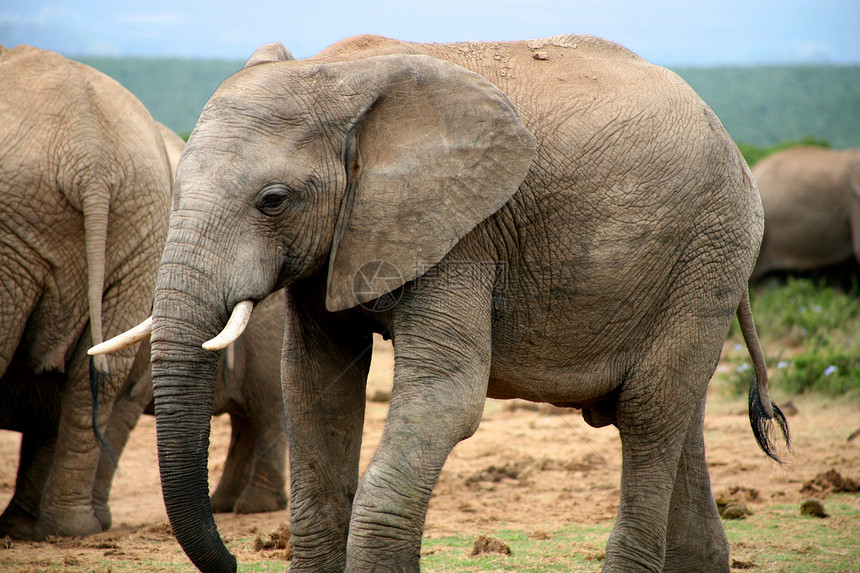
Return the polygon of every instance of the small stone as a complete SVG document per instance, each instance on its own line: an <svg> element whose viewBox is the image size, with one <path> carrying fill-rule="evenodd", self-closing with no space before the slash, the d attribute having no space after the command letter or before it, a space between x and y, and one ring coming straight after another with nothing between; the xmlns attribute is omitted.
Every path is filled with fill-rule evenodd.
<svg viewBox="0 0 860 573"><path fill-rule="evenodd" d="M376 390L373 395L369 398L371 402L380 403L386 403L390 402L391 397L391 393L389 391L381 390Z"/></svg>
<svg viewBox="0 0 860 573"><path fill-rule="evenodd" d="M538 52L534 52L532 56L534 59L539 60L548 60L549 56L547 52L540 51Z"/></svg>

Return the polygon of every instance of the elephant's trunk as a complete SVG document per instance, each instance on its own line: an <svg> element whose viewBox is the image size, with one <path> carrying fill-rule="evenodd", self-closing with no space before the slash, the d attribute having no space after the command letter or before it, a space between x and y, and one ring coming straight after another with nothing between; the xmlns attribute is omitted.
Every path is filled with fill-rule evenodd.
<svg viewBox="0 0 860 573"><path fill-rule="evenodd" d="M201 345L220 331L226 321L225 314L214 309L211 301L219 299L212 290L213 281L195 268L170 262L183 258L177 248L167 244L160 269L153 312L152 349L152 365L159 462L164 502L175 537L193 563L204 572L237 571L236 558L228 552L219 535L214 520L208 492L208 454L211 416L218 357L218 353L204 350Z"/></svg>

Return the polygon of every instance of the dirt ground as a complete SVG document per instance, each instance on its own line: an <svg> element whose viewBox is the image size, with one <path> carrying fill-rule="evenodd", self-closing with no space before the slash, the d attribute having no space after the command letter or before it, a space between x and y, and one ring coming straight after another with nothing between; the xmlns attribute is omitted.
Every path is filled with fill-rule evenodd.
<svg viewBox="0 0 860 573"><path fill-rule="evenodd" d="M617 431L612 427L594 429L586 425L578 411L553 409L524 402L488 400L482 424L476 435L457 446L446 463L432 497L426 522L425 537L442 537L457 534L473 536L503 528L528 532L554 531L572 524L597 524L614 518L618 504L621 457ZM860 478L860 439L850 442L845 439L860 426L860 403L853 401L800 396L791 398L796 411L789 414L795 449L788 465L780 466L768 460L756 446L747 419L745 399L727 392L726 372L732 368L723 361L711 386L705 428L708 458L715 495L736 499L753 509L777 503L800 503L810 495L801 491L802 484L831 469L846 477ZM193 570L170 533L160 493L156 454L154 417L143 416L122 456L111 498L114 527L106 533L83 539L0 543L0 562L6 570L111 571L107 563L113 558L140 562L140 570L176 570L158 564L185 563L179 570ZM288 511L250 515L218 514L216 520L220 533L227 541L264 536L289 521ZM4 507L13 493L20 434L0 431L0 503ZM386 402L368 401L361 469L367 465L379 442L387 410ZM390 390L393 363L390 346L378 340L367 396ZM214 488L222 468L229 440L229 418L214 418L210 456L210 483ZM241 563L260 559L251 542L230 545ZM778 379L774 378L774 395L781 404Z"/></svg>

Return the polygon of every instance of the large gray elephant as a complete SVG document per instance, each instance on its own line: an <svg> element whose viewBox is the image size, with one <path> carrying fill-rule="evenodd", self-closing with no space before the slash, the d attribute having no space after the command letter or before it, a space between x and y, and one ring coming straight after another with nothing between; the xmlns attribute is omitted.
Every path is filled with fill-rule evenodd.
<svg viewBox="0 0 860 573"><path fill-rule="evenodd" d="M132 367L135 352L131 348L110 356L87 359L86 348L143 320L151 307L157 267L166 236L170 196L170 168L162 137L148 111L130 92L102 73L53 53L25 45L12 49L0 48L0 223L0 397L2 427L23 432L16 493L0 519L0 534L41 539L48 535L87 535L103 530L92 501L93 483L100 456L97 431L106 427L116 397ZM25 403L41 412L30 417ZM41 423L52 418L58 423Z"/></svg>
<svg viewBox="0 0 860 573"><path fill-rule="evenodd" d="M753 173L761 194L766 223L761 251L751 278L756 280L773 271L808 271L818 269L853 259L860 263L860 149L838 151L814 147L797 147L768 156L754 166Z"/></svg>
<svg viewBox="0 0 860 573"><path fill-rule="evenodd" d="M622 441L623 469L618 517L606 549L605 570L729 570L728 545L712 495L704 453L703 424L706 389L734 315L738 315L759 376L750 393L750 416L758 442L773 456L767 420L785 421L768 396L766 371L750 313L747 283L762 235L762 209L753 179L734 143L711 111L677 76L608 41L580 35L511 43L415 44L365 35L345 40L306 60L288 60L282 47L265 45L209 99L180 161L176 182L182 189L159 270L151 332L153 377L163 495L175 535L193 562L203 571L234 571L237 563L219 538L206 495L209 415L219 349L236 336L254 303L286 286L288 308L281 373L290 444L292 571L417 571L427 502L446 457L456 443L472 435L480 423L485 398L519 398L581 408L592 426L617 425ZM393 338L396 367L389 414L379 448L360 480L358 465L373 332Z"/></svg>

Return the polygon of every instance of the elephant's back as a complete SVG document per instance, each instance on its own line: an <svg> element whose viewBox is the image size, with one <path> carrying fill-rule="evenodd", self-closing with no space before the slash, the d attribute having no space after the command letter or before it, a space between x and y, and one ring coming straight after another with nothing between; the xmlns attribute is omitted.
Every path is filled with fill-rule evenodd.
<svg viewBox="0 0 860 573"><path fill-rule="evenodd" d="M823 148L802 146L775 153L759 161L752 170L767 210L769 205L775 207L791 194L802 194L813 189L847 188L848 167L852 155L857 156L857 152L845 151L836 151Z"/></svg>
<svg viewBox="0 0 860 573"><path fill-rule="evenodd" d="M314 58L337 61L398 53L423 54L449 61L486 77L514 103L525 125L537 138L537 153L528 175L508 209L513 220L524 207L534 216L531 220L509 221L521 230L535 224L540 229L556 229L560 235L573 236L565 227L577 229L570 253L595 240L602 245L589 253L608 253L607 257L588 256L584 262L602 263L623 258L625 245L640 248L652 243L657 251L665 244L680 245L717 229L733 243L745 246L746 253L735 262L739 276L751 269L762 231L763 217L760 200L748 168L734 143L713 112L683 80L668 69L653 65L618 44L591 36L565 35L536 40L511 42L469 42L449 44L415 44L377 36L357 36L335 44ZM660 221L659 233L651 232L653 221ZM504 209L494 220L506 217ZM604 224L611 215L614 225Z"/></svg>

